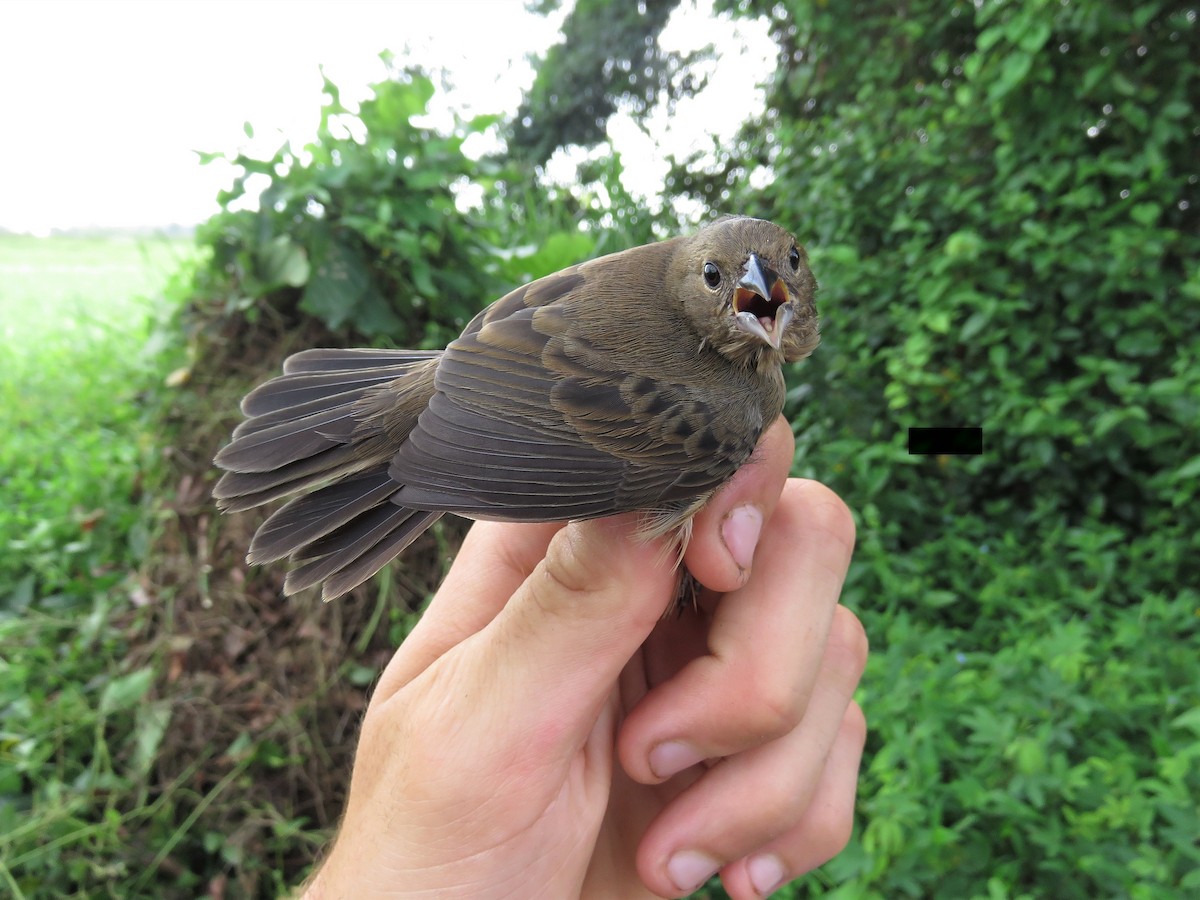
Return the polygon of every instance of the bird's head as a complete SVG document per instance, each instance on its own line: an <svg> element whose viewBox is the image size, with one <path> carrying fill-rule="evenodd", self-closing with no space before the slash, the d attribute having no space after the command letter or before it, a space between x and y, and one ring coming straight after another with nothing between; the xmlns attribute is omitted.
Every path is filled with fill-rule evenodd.
<svg viewBox="0 0 1200 900"><path fill-rule="evenodd" d="M682 287L685 314L701 336L702 342L734 363L755 367L799 360L810 354L820 341L814 298L816 283L808 265L807 254L791 234L769 221L742 217L726 217L684 240L672 264L671 279Z"/></svg>

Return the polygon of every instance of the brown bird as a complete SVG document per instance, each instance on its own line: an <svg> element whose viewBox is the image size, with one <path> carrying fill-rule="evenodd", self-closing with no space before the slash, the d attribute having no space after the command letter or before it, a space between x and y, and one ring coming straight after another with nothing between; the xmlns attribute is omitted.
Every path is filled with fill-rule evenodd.
<svg viewBox="0 0 1200 900"><path fill-rule="evenodd" d="M479 313L444 351L314 349L292 355L282 374L254 390L241 403L246 419L214 461L226 471L213 494L226 511L244 510L307 489L268 518L253 538L247 562L260 564L288 557L298 565L286 577L288 595L322 582L325 600L343 595L386 565L443 513L503 521L563 521L642 510L646 538L677 530L685 542L692 516L749 457L762 432L781 412L786 392L780 364L808 356L820 339L806 252L787 231L765 220L727 216L696 233L591 260L518 288Z"/></svg>

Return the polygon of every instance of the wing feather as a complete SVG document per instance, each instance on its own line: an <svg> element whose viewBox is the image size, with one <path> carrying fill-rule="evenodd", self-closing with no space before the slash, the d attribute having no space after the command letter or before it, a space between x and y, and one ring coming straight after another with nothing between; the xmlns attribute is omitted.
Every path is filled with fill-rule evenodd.
<svg viewBox="0 0 1200 900"><path fill-rule="evenodd" d="M524 521L595 517L638 509L684 508L722 483L751 452L757 433L742 447L718 440L711 426L714 411L693 389L646 373L614 372L604 369L606 354L580 338L570 319L578 311L568 298L544 289L523 294L500 315L493 308L473 322L439 359L433 398L394 457L388 473L401 486L393 501L412 508L455 512L474 517ZM587 281L578 272L558 284L571 291ZM527 305L539 299L551 305Z"/></svg>

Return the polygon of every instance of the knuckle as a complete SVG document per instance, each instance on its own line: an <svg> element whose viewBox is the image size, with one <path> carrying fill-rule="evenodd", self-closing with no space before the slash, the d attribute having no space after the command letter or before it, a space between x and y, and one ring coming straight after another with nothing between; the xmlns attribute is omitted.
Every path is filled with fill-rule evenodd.
<svg viewBox="0 0 1200 900"><path fill-rule="evenodd" d="M570 593L584 593L589 591L595 583L595 574L592 570L590 554L580 553L574 529L569 528L552 539L542 566L542 580L550 589Z"/></svg>
<svg viewBox="0 0 1200 900"><path fill-rule="evenodd" d="M851 551L856 541L856 527L852 512L846 504L833 490L818 482L809 480L799 481L798 487L803 498L805 522L814 529L824 532Z"/></svg>
<svg viewBox="0 0 1200 900"><path fill-rule="evenodd" d="M806 780L795 776L801 773L794 773L790 784L786 781L775 790L763 791L756 797L755 813L759 827L765 832L761 837L765 840L794 828L797 822L802 819L810 799L811 787Z"/></svg>
<svg viewBox="0 0 1200 900"><path fill-rule="evenodd" d="M628 602L630 590L647 586L645 572L636 566L640 551L629 540L623 526L612 522L571 523L560 531L551 540L543 560L525 583L532 606L539 616L565 617L574 622L582 620L613 622L612 616L649 617L647 631L656 621L661 609L650 610L644 604Z"/></svg>
<svg viewBox="0 0 1200 900"><path fill-rule="evenodd" d="M593 606L588 596L600 593L613 575L598 565L602 555L589 551L578 529L572 525L562 530L553 538L541 563L526 582L531 599L542 615L569 611L575 615L587 615Z"/></svg>
<svg viewBox="0 0 1200 900"><path fill-rule="evenodd" d="M812 837L812 852L820 861L818 865L828 861L843 851L852 837L854 821L854 792L852 784L850 789L810 810L806 817L808 821L808 832ZM832 752L845 751L849 746L860 752L865 741L867 725L862 709L856 702L850 701L840 726L839 735Z"/></svg>
<svg viewBox="0 0 1200 900"><path fill-rule="evenodd" d="M799 725L808 702L808 694L797 685L777 679L762 684L752 703L746 705L743 713L747 720L748 729L761 739L768 740L780 737L791 732Z"/></svg>
<svg viewBox="0 0 1200 900"><path fill-rule="evenodd" d="M823 807L818 811L812 824L812 848L814 855L820 859L821 863L827 862L842 852L849 843L853 833L853 807L839 804L832 804Z"/></svg>
<svg viewBox="0 0 1200 900"><path fill-rule="evenodd" d="M838 605L832 619L826 647L827 660L838 674L857 684L865 669L869 653L869 641L862 623L855 614L845 607Z"/></svg>
<svg viewBox="0 0 1200 900"><path fill-rule="evenodd" d="M850 548L854 546L856 539L856 527L852 513L844 501L826 487L826 496L816 506L816 519L817 523L840 542Z"/></svg>
<svg viewBox="0 0 1200 900"><path fill-rule="evenodd" d="M861 750L865 744L868 728L866 717L860 705L852 700L848 706L841 725L841 737L851 745Z"/></svg>

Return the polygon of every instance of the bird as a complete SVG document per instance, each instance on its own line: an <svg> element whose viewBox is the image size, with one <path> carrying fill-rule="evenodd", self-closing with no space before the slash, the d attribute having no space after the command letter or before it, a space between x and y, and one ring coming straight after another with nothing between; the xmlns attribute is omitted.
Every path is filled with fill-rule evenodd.
<svg viewBox="0 0 1200 900"><path fill-rule="evenodd" d="M750 456L761 434L781 413L786 395L782 365L808 357L820 342L814 279L805 249L787 230L767 220L728 215L685 235L591 259L520 286L483 309L444 350L308 348L285 359L283 372L250 392L241 403L244 420L213 460L224 472L212 490L219 509L235 513L299 493L265 520L252 539L246 561L254 566L289 558L293 565L283 584L287 596L320 585L325 601L342 596L378 572L443 514L510 522L568 521L639 512L638 536L647 539L673 533L685 548L692 517Z"/></svg>

